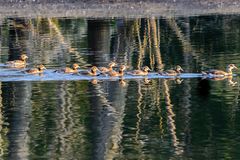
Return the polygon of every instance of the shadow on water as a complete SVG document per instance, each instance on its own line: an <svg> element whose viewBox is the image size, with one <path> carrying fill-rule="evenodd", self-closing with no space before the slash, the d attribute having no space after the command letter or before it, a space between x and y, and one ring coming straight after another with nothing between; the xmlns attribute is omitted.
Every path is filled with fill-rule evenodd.
<svg viewBox="0 0 240 160"><path fill-rule="evenodd" d="M239 159L239 153L238 148L240 144L238 140L239 134L239 86L238 71L233 77L203 78L200 71L212 68L225 69L228 63L239 64L239 15L210 15L204 16L165 18L164 17L128 19L124 18L101 19L67 18L6 18L1 20L0 84L0 126L1 130L0 139L0 154L2 159L74 159L82 157L78 159L194 159L198 158L209 159ZM54 73L54 70L77 63L81 66L80 71L89 69L92 65L101 66L107 66L110 61L116 61L119 65L123 64L129 66L128 71L139 69L146 65L150 67L152 71L148 76L135 76L129 75L113 78L103 75L94 77L75 74ZM7 61L18 59L23 51L29 57L26 68L15 68L4 65ZM181 65L185 73L177 77L163 76L156 73L163 70L173 68L177 65ZM26 69L33 67L39 64L44 64L47 69L42 75L30 75L22 72Z"/></svg>

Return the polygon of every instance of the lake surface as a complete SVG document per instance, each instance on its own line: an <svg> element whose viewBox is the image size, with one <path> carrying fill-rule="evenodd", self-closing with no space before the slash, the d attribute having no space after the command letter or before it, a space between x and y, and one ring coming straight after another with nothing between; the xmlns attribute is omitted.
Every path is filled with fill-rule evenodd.
<svg viewBox="0 0 240 160"><path fill-rule="evenodd" d="M163 17L144 19L102 19L66 18L17 18L11 17L0 20L1 41L0 64L0 126L1 130L0 139L0 154L2 159L136 159L240 159L240 116L239 79L238 75L232 78L220 79L203 79L199 77L186 77L181 79L167 78L107 79L71 79L74 75L53 74L49 72L76 62L85 69L90 65L105 66L112 60L129 66L128 70L138 69L145 65L149 66L155 72L163 68L168 69L180 64L186 73L199 73L203 70L211 68L225 69L228 64L233 63L240 67L240 15L210 15L208 16L178 17L169 19ZM26 52L29 58L27 68L31 68L38 64L44 64L48 70L42 75L27 75L21 72L25 69L8 68L3 64L7 61L17 59L22 52ZM51 75L51 80L46 79ZM239 74L238 70L233 72Z"/></svg>

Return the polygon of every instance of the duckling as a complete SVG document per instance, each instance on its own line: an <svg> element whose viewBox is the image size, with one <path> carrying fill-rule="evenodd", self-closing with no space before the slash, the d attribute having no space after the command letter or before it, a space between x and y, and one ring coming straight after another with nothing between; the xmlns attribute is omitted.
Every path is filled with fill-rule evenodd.
<svg viewBox="0 0 240 160"><path fill-rule="evenodd" d="M143 70L135 70L129 74L134 75L138 75L143 76L148 75L148 71L151 71L149 67L147 66L145 66L141 69Z"/></svg>
<svg viewBox="0 0 240 160"><path fill-rule="evenodd" d="M176 69L172 69L161 72L159 72L160 75L171 76L176 76L182 73L181 72L181 71L185 71L181 68L182 67L178 65L174 68Z"/></svg>
<svg viewBox="0 0 240 160"><path fill-rule="evenodd" d="M92 66L94 67L91 67L90 71L84 71L80 72L80 74L92 76L98 76L97 70L98 72L99 70L96 66Z"/></svg>
<svg viewBox="0 0 240 160"><path fill-rule="evenodd" d="M202 74L203 75L219 76L232 76L232 70L235 69L239 69L233 64L229 64L226 69L226 72L221 70L217 70L213 69L208 71L203 71Z"/></svg>
<svg viewBox="0 0 240 160"><path fill-rule="evenodd" d="M109 76L114 77L119 76L123 76L124 74L124 69L125 71L127 67L125 65L121 65L119 68L119 71L118 72L113 70L109 72Z"/></svg>
<svg viewBox="0 0 240 160"><path fill-rule="evenodd" d="M78 68L80 68L78 64L74 63L72 66L72 68L68 67L58 70L54 71L57 72L70 73L77 73L78 72Z"/></svg>
<svg viewBox="0 0 240 160"><path fill-rule="evenodd" d="M22 54L19 59L20 60L15 60L6 62L6 64L11 66L12 67L21 68L26 66L26 59L28 59L28 56L26 54Z"/></svg>
<svg viewBox="0 0 240 160"><path fill-rule="evenodd" d="M116 66L118 64L114 62L110 62L108 65L108 69L107 67L100 67L99 70L102 71L100 72L104 74L105 73L109 72L113 70L112 68Z"/></svg>
<svg viewBox="0 0 240 160"><path fill-rule="evenodd" d="M43 73L44 69L46 69L44 65L40 64L42 65L37 66L37 68L33 68L25 71L25 72L30 74Z"/></svg>

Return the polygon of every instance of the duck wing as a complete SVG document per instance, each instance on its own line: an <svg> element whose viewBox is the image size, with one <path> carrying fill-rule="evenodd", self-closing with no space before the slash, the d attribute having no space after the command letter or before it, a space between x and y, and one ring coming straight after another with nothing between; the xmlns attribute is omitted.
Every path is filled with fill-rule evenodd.
<svg viewBox="0 0 240 160"><path fill-rule="evenodd" d="M100 67L99 70L103 73L108 72L110 70L108 68L104 67Z"/></svg>
<svg viewBox="0 0 240 160"><path fill-rule="evenodd" d="M77 73L77 70L74 70L68 67L67 67L54 71L56 72L63 73L61 72L66 73Z"/></svg>
<svg viewBox="0 0 240 160"><path fill-rule="evenodd" d="M81 71L78 73L82 75L95 76L99 76L99 74L97 73L98 72L94 73L90 71Z"/></svg>
<svg viewBox="0 0 240 160"><path fill-rule="evenodd" d="M208 74L221 75L226 75L227 73L225 71L212 69L212 70L207 71L206 73Z"/></svg>
<svg viewBox="0 0 240 160"><path fill-rule="evenodd" d="M118 76L120 74L116 71L111 71L110 73L109 71L109 76Z"/></svg>
<svg viewBox="0 0 240 160"><path fill-rule="evenodd" d="M178 74L175 70L169 69L171 70L167 70L159 73L161 75L165 75L174 76Z"/></svg>
<svg viewBox="0 0 240 160"><path fill-rule="evenodd" d="M15 61L10 61L6 62L6 64L11 65L15 65L16 66L21 65L25 65L27 63L21 60L13 60Z"/></svg>
<svg viewBox="0 0 240 160"><path fill-rule="evenodd" d="M29 69L24 72L26 72L32 74L36 73L40 73L42 72L38 70L40 69L34 68L30 69Z"/></svg>
<svg viewBox="0 0 240 160"><path fill-rule="evenodd" d="M147 73L146 73L141 70L135 70L130 74L135 75L147 75Z"/></svg>
<svg viewBox="0 0 240 160"><path fill-rule="evenodd" d="M65 73L76 73L78 71L71 68L67 67L66 67L64 70Z"/></svg>

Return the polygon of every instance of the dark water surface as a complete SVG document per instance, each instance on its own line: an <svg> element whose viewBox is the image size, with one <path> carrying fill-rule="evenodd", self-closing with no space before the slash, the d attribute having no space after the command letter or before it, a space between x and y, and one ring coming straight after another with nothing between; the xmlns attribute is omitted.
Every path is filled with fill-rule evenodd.
<svg viewBox="0 0 240 160"><path fill-rule="evenodd" d="M62 67L77 63L81 66L95 65L100 66L105 66L112 60L128 65L130 71L147 65L154 71L164 68L171 68L178 64L188 73L198 73L205 69L212 68L225 69L227 64L234 63L240 68L240 15L212 15L210 16L180 17L173 19L162 18L140 19L92 19L70 18L40 18L35 19L15 18L2 19L0 29L1 38L0 67L0 129L0 154L2 159L144 159L240 159L240 129L239 80L238 76L231 78L213 80L197 78L170 79L158 78L152 79L142 78L134 79L76 80L72 81L67 79L68 75L65 80L59 80L60 74L53 75L47 71L43 76L52 76L51 81L39 78L41 75L25 75L21 69L8 68L3 64L9 60L17 59L22 52L26 52L29 58L27 68L43 63L50 71ZM18 76L25 77L27 81L17 80ZM237 75L240 71L234 71Z"/></svg>

